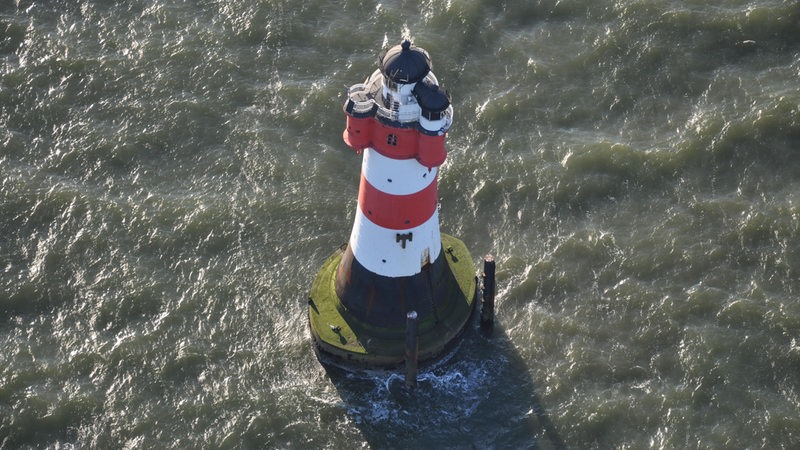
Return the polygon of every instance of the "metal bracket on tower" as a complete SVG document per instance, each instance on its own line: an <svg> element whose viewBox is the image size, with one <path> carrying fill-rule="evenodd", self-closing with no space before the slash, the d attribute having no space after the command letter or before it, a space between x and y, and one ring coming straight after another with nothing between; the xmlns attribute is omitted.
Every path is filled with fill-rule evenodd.
<svg viewBox="0 0 800 450"><path fill-rule="evenodd" d="M399 233L396 234L396 242L402 243L401 244L401 246L404 250L406 247L406 242L409 241L413 241L413 232L403 234Z"/></svg>

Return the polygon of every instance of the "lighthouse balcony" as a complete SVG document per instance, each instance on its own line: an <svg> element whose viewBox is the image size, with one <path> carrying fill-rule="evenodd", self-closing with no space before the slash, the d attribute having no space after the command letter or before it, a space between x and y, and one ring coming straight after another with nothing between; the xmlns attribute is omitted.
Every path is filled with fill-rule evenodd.
<svg viewBox="0 0 800 450"><path fill-rule="evenodd" d="M406 127L423 120L432 121L445 120L445 131L452 122L452 107L445 111L430 111L420 106L415 95L415 88L418 83L400 84L384 77L380 70L376 70L362 83L355 84L348 89L344 109L347 114L358 118L373 115L383 122L399 127ZM433 72L429 72L420 83L429 86L438 86L438 81ZM439 126L437 130L443 127Z"/></svg>
<svg viewBox="0 0 800 450"><path fill-rule="evenodd" d="M380 70L375 70L365 82L366 89L377 106L376 115L385 122L393 122L399 126L407 126L412 123L418 122L421 116L421 109L413 92L417 83L402 84L385 77ZM438 80L433 72L429 72L421 82L423 83L438 85Z"/></svg>
<svg viewBox="0 0 800 450"><path fill-rule="evenodd" d="M344 109L348 115L358 117L370 117L374 116L376 107L377 106L374 101L373 93L371 93L366 85L362 84L355 84L348 89L347 94L347 98L345 102Z"/></svg>
<svg viewBox="0 0 800 450"><path fill-rule="evenodd" d="M420 116L420 109L418 105L414 104L410 104L402 105L398 103L389 108L381 104L377 104L376 116L381 118L388 122L397 124L399 126L417 123Z"/></svg>
<svg viewBox="0 0 800 450"><path fill-rule="evenodd" d="M345 142L359 153L370 146L383 155L395 159L414 159L430 169L443 163L446 157L445 136L453 122L453 109L446 94L437 87L435 75L430 71L419 83L399 84L386 78L378 69L363 83L353 85L348 90L343 108L347 116L347 124L343 136Z"/></svg>

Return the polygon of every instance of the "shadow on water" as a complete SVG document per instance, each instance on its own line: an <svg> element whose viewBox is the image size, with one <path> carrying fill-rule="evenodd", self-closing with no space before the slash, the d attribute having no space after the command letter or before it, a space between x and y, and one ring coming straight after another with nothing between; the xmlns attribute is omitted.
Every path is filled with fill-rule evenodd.
<svg viewBox="0 0 800 450"><path fill-rule="evenodd" d="M472 324L457 346L439 361L420 366L417 388L407 388L402 370L379 372L351 372L325 364L326 372L341 397L348 419L359 429L370 448L506 448L563 449L565 445L538 395L536 386L530 376L527 362L522 359L502 327L496 322L491 332L483 331L474 318Z"/></svg>

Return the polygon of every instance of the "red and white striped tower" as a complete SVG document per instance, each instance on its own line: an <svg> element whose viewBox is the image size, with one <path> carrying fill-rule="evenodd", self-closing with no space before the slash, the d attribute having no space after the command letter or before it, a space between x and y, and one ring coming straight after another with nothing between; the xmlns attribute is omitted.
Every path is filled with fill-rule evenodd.
<svg viewBox="0 0 800 450"><path fill-rule="evenodd" d="M363 157L357 209L348 246L338 255L333 283L334 307L358 341L379 340L386 336L401 334L407 313L417 312L421 339L427 332L435 343L428 353L438 353L445 343L459 334L471 312L472 299L469 293L469 283L461 283L452 265L459 261L453 250L464 246L455 238L440 234L437 189L438 168L446 159L445 136L453 121L453 110L448 94L439 87L427 52L406 42L391 48L379 57L380 67L363 83L354 85L348 90L344 108L348 120L343 140ZM394 357L384 347L395 347L392 338L371 353L386 353L366 358L366 362L381 363ZM339 353L338 345L332 352L314 325L314 307L310 309L311 327L320 348L334 354ZM321 294L312 287L311 304L319 309ZM341 344L344 328L340 325L329 324ZM327 283L327 272L324 267L316 282ZM464 248L461 257L471 265L471 259ZM443 248L443 238L454 245Z"/></svg>

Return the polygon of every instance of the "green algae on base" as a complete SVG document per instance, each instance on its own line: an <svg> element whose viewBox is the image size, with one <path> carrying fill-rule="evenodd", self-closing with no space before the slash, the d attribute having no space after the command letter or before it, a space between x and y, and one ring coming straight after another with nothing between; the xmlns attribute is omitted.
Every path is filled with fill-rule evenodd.
<svg viewBox="0 0 800 450"><path fill-rule="evenodd" d="M309 324L319 355L341 364L367 368L398 366L404 361L405 327L380 327L362 322L352 317L340 302L335 290L335 274L343 253L341 247L327 259L313 282L309 298ZM419 323L419 360L431 359L441 354L463 331L474 309L477 289L474 266L468 250L463 242L457 238L441 233L443 253L450 276L443 277L442 282L448 283L445 298L441 299L437 319L429 317Z"/></svg>

